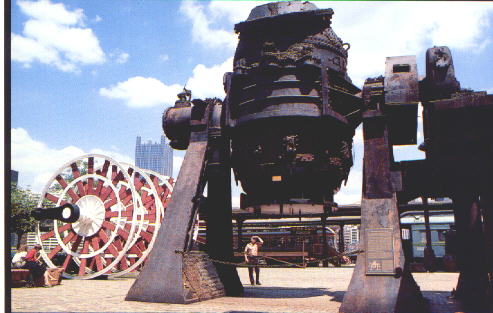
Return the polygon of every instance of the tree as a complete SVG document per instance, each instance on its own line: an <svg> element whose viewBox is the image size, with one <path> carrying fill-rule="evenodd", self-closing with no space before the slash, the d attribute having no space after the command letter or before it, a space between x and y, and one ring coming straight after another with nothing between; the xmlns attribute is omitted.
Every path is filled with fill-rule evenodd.
<svg viewBox="0 0 493 313"><path fill-rule="evenodd" d="M18 239L17 247L19 246L22 236L28 232L31 232L35 230L36 220L31 216L31 212L37 207L40 195L34 193L28 189L24 189L12 183L11 188L11 195L10 216L11 220L9 224L10 232L17 234L19 241Z"/></svg>

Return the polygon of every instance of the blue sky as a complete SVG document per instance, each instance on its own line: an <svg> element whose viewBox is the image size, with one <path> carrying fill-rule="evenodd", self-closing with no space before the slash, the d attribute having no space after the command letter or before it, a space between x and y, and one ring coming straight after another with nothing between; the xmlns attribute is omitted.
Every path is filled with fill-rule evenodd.
<svg viewBox="0 0 493 313"><path fill-rule="evenodd" d="M234 24L244 20L254 6L265 2L243 1L176 1L140 0L28 1L12 1L12 74L11 78L12 168L20 172L20 184L39 192L53 172L65 162L84 153L104 153L120 161L133 162L136 135L158 142L161 132L161 116L164 110L176 100L175 95L186 83L195 97L223 97L222 74L231 69L236 39L233 29ZM493 3L466 3L342 2L316 1L317 7L334 9L333 29L345 41L350 42L349 74L357 86L361 86L364 78L383 74L386 56L417 55L418 71L424 75L424 55L426 48L436 45L448 45L452 50L457 76L463 87L493 92ZM359 129L355 138L356 163L347 185L335 197L341 204L359 202L361 183L362 137ZM397 159L413 159L424 157L415 146L395 149ZM175 151L175 177L184 153ZM238 204L238 188L232 203ZM422 132L417 136L422 140Z"/></svg>

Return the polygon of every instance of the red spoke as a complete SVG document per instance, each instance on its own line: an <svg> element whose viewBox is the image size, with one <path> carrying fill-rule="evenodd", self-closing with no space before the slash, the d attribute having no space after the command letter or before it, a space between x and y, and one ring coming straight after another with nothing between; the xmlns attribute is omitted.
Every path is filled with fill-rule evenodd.
<svg viewBox="0 0 493 313"><path fill-rule="evenodd" d="M124 246L122 241L120 240L122 239L116 238L115 239L113 242L114 246L120 251L124 250L123 249L123 245Z"/></svg>
<svg viewBox="0 0 493 313"><path fill-rule="evenodd" d="M111 197L110 201L107 201L104 205L106 210L110 209L110 208L116 204L117 204L117 200L116 197Z"/></svg>
<svg viewBox="0 0 493 313"><path fill-rule="evenodd" d="M65 189L66 188L68 184L65 180L61 175L57 175L59 176L56 176L56 179L63 189Z"/></svg>
<svg viewBox="0 0 493 313"><path fill-rule="evenodd" d="M102 241L106 244L110 239L106 233L103 229L100 229L98 233L98 234ZM118 251L113 244L110 244L107 249L115 258L119 255Z"/></svg>
<svg viewBox="0 0 493 313"><path fill-rule="evenodd" d="M71 164L72 171L74 179L75 178L81 177L80 176L80 172L76 163L75 162Z"/></svg>
<svg viewBox="0 0 493 313"><path fill-rule="evenodd" d="M103 268L101 255L97 254L99 255L95 255L94 258L96 263L97 271L101 271ZM95 251L99 250L100 247L99 242L99 238L97 237L93 237L91 240L91 245Z"/></svg>
<svg viewBox="0 0 493 313"><path fill-rule="evenodd" d="M135 245L133 246L129 249L129 253L136 254L139 258L143 256L143 254L141 250Z"/></svg>
<svg viewBox="0 0 493 313"><path fill-rule="evenodd" d="M88 267L91 271L95 271L93 269L95 265L95 257L92 257Z"/></svg>
<svg viewBox="0 0 493 313"><path fill-rule="evenodd" d="M125 210L121 212L121 216L123 217L132 218L133 216L133 206L128 207L126 210Z"/></svg>
<svg viewBox="0 0 493 313"><path fill-rule="evenodd" d="M96 261L96 267L98 271L101 271L103 269L102 258L100 255L97 255L94 257Z"/></svg>
<svg viewBox="0 0 493 313"><path fill-rule="evenodd" d="M61 245L57 245L53 250L52 249L48 255L48 258L51 259L62 249ZM71 230L68 235L61 241L65 244L66 244L77 234Z"/></svg>
<svg viewBox="0 0 493 313"><path fill-rule="evenodd" d="M145 214L144 216L144 220L148 221L148 222L152 223L156 222L156 215L154 214Z"/></svg>
<svg viewBox="0 0 493 313"><path fill-rule="evenodd" d="M146 246L144 245L143 241L139 240L136 244L136 245L141 251L145 251L146 250Z"/></svg>
<svg viewBox="0 0 493 313"><path fill-rule="evenodd" d="M102 223L102 227L109 230L114 231L117 229L116 225L108 221L103 221ZM129 233L123 229L119 228L118 227L117 234L118 234L125 240L127 240L129 236Z"/></svg>
<svg viewBox="0 0 493 313"><path fill-rule="evenodd" d="M102 227L106 229L108 229L112 231L114 231L116 229L116 225L114 223L104 220L102 223Z"/></svg>
<svg viewBox="0 0 493 313"><path fill-rule="evenodd" d="M81 261L79 267L79 271L78 275L81 276L85 275L85 270L87 262L87 258L81 258ZM81 251L81 254L86 254L89 250L89 240L85 239L84 242L83 247Z"/></svg>
<svg viewBox="0 0 493 313"><path fill-rule="evenodd" d="M120 198L123 200L121 200L123 205L126 206L130 203L133 199L131 191L129 191L129 194L124 198Z"/></svg>
<svg viewBox="0 0 493 313"><path fill-rule="evenodd" d="M141 238L148 242L150 242L152 239L152 234L148 233L144 231L141 231L140 234Z"/></svg>
<svg viewBox="0 0 493 313"><path fill-rule="evenodd" d="M108 218L116 217L118 216L118 212L116 211L106 211L105 215L105 219Z"/></svg>
<svg viewBox="0 0 493 313"><path fill-rule="evenodd" d="M134 169L130 167L129 167L127 171L128 175L131 176L134 171ZM135 174L138 175L138 173Z"/></svg>
<svg viewBox="0 0 493 313"><path fill-rule="evenodd" d="M77 165L75 162L71 164L72 172L74 178L77 178L81 176ZM81 181L79 181L75 184L77 185L78 193L78 194L80 197L85 196L85 190ZM75 199L74 201L76 201Z"/></svg>
<svg viewBox="0 0 493 313"><path fill-rule="evenodd" d="M41 237L40 235L41 241L43 241L52 237L55 235L54 230L50 231L41 235Z"/></svg>
<svg viewBox="0 0 493 313"><path fill-rule="evenodd" d="M57 197L49 193L46 193L45 195L45 199L49 200L50 201L55 204L57 204L60 199ZM67 203L66 201L62 200L60 203L60 205L63 205Z"/></svg>
<svg viewBox="0 0 493 313"><path fill-rule="evenodd" d="M124 176L123 172L119 171L116 165L113 165L112 168L112 184L116 186L118 182L124 180Z"/></svg>
<svg viewBox="0 0 493 313"><path fill-rule="evenodd" d="M155 227L150 225L149 225L146 230L148 232L152 234L153 232L154 234L155 228Z"/></svg>
<svg viewBox="0 0 493 313"><path fill-rule="evenodd" d="M102 168L101 173L102 176L106 176L107 174L110 163L108 160L105 160L105 161Z"/></svg>
<svg viewBox="0 0 493 313"><path fill-rule="evenodd" d="M73 202L77 202L80 198L73 190L74 189L69 189L67 192L68 194L71 198Z"/></svg>
<svg viewBox="0 0 493 313"><path fill-rule="evenodd" d="M110 195L114 196L114 193L111 187L103 187L101 193L100 198L104 203ZM115 198L116 200L116 197Z"/></svg>
<svg viewBox="0 0 493 313"><path fill-rule="evenodd" d="M88 160L88 172L89 174L93 174L94 172L94 157L89 157Z"/></svg>
<svg viewBox="0 0 493 313"><path fill-rule="evenodd" d="M81 236L77 236L75 241L72 246L71 251L74 252L76 251L82 239L82 237ZM72 259L72 255L70 254L68 254L65 259L62 267L65 271L68 266L70 262Z"/></svg>
<svg viewBox="0 0 493 313"><path fill-rule="evenodd" d="M48 258L50 259L52 258L62 249L60 245L58 245L48 254Z"/></svg>
<svg viewBox="0 0 493 313"><path fill-rule="evenodd" d="M52 230L48 232L44 234L40 235L41 241L43 241L54 236L55 234L54 230ZM71 224L67 224L69 223L63 225L59 227L58 228L58 232L60 233L67 230L71 229Z"/></svg>
<svg viewBox="0 0 493 313"><path fill-rule="evenodd" d="M124 270L128 268L129 267L127 263L127 258L125 257L123 257L120 261L119 263L121 267L122 270Z"/></svg>
<svg viewBox="0 0 493 313"><path fill-rule="evenodd" d="M169 196L170 192L170 191L167 187L167 185L165 189L164 188L164 193L163 198L165 199Z"/></svg>
<svg viewBox="0 0 493 313"><path fill-rule="evenodd" d="M144 184L144 183L141 179L139 175L138 177L138 173L137 173L134 178L134 185L136 189L136 190L140 190Z"/></svg>
<svg viewBox="0 0 493 313"><path fill-rule="evenodd" d="M94 195L99 196L101 195L102 190L104 182L103 180L98 179L98 183L96 189L94 193Z"/></svg>
<svg viewBox="0 0 493 313"><path fill-rule="evenodd" d="M86 183L86 188L85 190L86 194L91 195L95 194L94 193L94 179L92 178L88 178L87 185Z"/></svg>
<svg viewBox="0 0 493 313"><path fill-rule="evenodd" d="M128 232L127 232L124 230L120 228L119 228L117 232L124 240L128 240L129 235Z"/></svg>

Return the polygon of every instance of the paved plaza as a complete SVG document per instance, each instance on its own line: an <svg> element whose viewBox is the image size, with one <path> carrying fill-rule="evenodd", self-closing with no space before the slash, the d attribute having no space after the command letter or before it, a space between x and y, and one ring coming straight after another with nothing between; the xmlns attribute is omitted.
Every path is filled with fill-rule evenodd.
<svg viewBox="0 0 493 313"><path fill-rule="evenodd" d="M109 280L63 280L62 285L49 288L12 288L12 312L227 312L231 313L236 312L337 312L349 283L353 268L307 268L303 269L289 268L270 268L261 270L262 286L249 286L247 268L240 268L239 273L242 281L245 285L245 296L240 298L226 297L185 305L148 303L124 301L125 296L134 280L133 278L125 278ZM452 300L447 298L457 281L458 273L417 273L413 274L425 297L430 300L431 308L433 313L460 312Z"/></svg>

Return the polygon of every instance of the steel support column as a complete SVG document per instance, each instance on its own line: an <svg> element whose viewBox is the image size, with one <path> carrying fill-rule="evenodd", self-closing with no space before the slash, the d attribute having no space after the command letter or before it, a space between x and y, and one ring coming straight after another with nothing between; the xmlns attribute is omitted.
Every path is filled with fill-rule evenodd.
<svg viewBox="0 0 493 313"><path fill-rule="evenodd" d="M344 223L340 223L342 224L339 224L339 235L338 248L340 253L343 253L345 250L345 244L344 239L345 241L344 234Z"/></svg>
<svg viewBox="0 0 493 313"><path fill-rule="evenodd" d="M228 138L221 135L219 126L217 129L212 129L209 139L209 160L206 171L206 175L208 183L207 220L206 236L207 240L206 248L211 259L232 262L233 258L232 207L231 200L231 177L230 154L230 142ZM219 276L224 286L228 296L239 296L243 294L243 288L235 266L218 263L214 263Z"/></svg>
<svg viewBox="0 0 493 313"><path fill-rule="evenodd" d="M326 219L327 217L324 213L321 217L322 231L322 239L323 243L322 250L322 258L324 259L322 263L323 267L328 267L329 262L327 258L328 258L328 251L327 238L326 223Z"/></svg>
<svg viewBox="0 0 493 313"><path fill-rule="evenodd" d="M424 265L427 271L431 272L435 270L435 256L434 251L432 247L432 241L430 223L430 219L428 203L428 197L422 197L422 201L424 206L425 232L426 234L426 246L424 250Z"/></svg>

